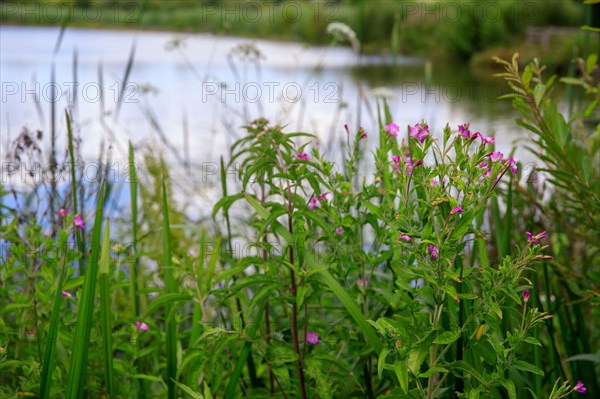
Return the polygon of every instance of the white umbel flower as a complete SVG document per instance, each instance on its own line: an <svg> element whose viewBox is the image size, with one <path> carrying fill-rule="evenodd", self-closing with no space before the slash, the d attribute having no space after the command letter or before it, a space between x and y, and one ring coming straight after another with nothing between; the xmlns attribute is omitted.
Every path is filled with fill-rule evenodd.
<svg viewBox="0 0 600 399"><path fill-rule="evenodd" d="M339 22L332 22L327 26L326 31L327 33L332 35L337 40L341 42L348 41L351 45L354 51L357 52L360 50L360 43L357 37L355 32L347 25L343 23Z"/></svg>

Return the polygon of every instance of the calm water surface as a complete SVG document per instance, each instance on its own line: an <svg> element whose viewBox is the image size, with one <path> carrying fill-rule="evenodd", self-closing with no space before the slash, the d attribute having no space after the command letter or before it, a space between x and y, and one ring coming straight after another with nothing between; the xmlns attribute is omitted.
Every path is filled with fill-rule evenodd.
<svg viewBox="0 0 600 399"><path fill-rule="evenodd" d="M392 58L359 56L349 48L333 47L308 47L301 44L197 34L183 36L170 33L67 29L54 56L59 28L1 26L0 31L0 73L2 82L1 139L3 154L9 141L25 127L31 130L42 130L47 144L50 129L52 90L56 88L57 135L61 148L66 148L66 128L63 114L66 107L73 108L76 132L82 139L82 155L87 160L97 159L101 143L111 143L113 161L125 162L128 139L136 146L151 145L159 149L174 167L185 161L198 165L211 163L227 152L230 144L244 133L241 127L247 121L261 116L283 125L290 131L307 131L318 135L325 151L336 153L337 138L344 132L343 125L364 126L375 144L376 100L372 89L386 87L393 96L390 100L391 113L401 127L425 119L439 135L447 121L455 130L458 124L469 121L475 131L496 135L497 145L502 151L509 152L514 142L526 133L514 124L516 115L509 102L493 100L506 88L485 73L476 76L464 65L429 65L422 59L407 57ZM125 90L121 86L133 46L135 46L134 59ZM517 157L525 161L532 159L517 143ZM118 99L122 93L123 101L118 118L116 112ZM56 68L54 83L51 77L51 66L54 61ZM172 49L174 40L183 39L177 48Z"/></svg>

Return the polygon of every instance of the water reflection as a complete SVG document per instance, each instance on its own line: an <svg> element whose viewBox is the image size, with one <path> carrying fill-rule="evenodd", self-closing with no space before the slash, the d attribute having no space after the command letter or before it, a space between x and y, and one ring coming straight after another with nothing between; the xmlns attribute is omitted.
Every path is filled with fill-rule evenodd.
<svg viewBox="0 0 600 399"><path fill-rule="evenodd" d="M57 28L1 26L0 30L2 86L2 145L5 150L7 142L25 126L32 130L50 131L52 87L57 87L56 113L61 116L67 106L73 110L75 132L82 140L81 151L85 160L97 160L101 146L111 143L113 161L126 160L127 141L131 139L136 146L153 143L173 165L200 165L214 163L243 132L242 126L248 121L261 116L293 130L309 131L319 136L326 150L328 145L333 154L345 122L354 128L361 125L373 133L376 126L376 103L371 90L383 86L391 90L390 108L397 125L404 126L425 119L433 132L440 133L446 122L455 127L468 121L475 130L496 134L498 148L507 153L515 140L525 133L513 123L516 116L508 101L495 101L496 96L506 90L503 83L486 75L474 76L466 65L430 64L419 58L358 56L350 48L328 47L307 47L302 44L196 34L182 37L162 32L138 32L67 29L55 57L53 55L59 32ZM60 147L67 143L64 118L57 116L56 125ZM128 61L133 45L135 50L128 82L122 85ZM56 75L53 85L49 68L54 59ZM528 161L528 154L519 148L516 156ZM121 96L123 100L118 117L115 112ZM374 145L376 134L371 134L369 138Z"/></svg>

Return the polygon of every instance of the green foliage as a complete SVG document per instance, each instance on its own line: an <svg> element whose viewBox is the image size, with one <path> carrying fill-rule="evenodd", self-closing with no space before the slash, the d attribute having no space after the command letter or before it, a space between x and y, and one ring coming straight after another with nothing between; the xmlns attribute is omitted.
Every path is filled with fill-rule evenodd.
<svg viewBox="0 0 600 399"><path fill-rule="evenodd" d="M554 76L544 80L544 68L535 60L520 70L516 54L511 61L496 60L507 70L502 75L510 84L514 94L507 95L523 117L517 123L535 134L529 149L543 163L529 171L530 175L524 187L519 185L513 196L514 203L510 211L515 219L524 221L514 225L511 234L518 229L544 229L553 237L551 247L554 258L543 264L542 273L538 273L533 280L538 303L555 316L556 323L548 322L542 342L551 351L537 356L539 365L548 364L553 379L578 377L588 382L588 392L593 395L599 392L598 379L600 368L586 359L599 356L596 344L600 338L597 321L600 316L598 289L600 278L600 156L597 143L600 136L600 122L598 118L599 90L597 52L577 61L578 77L561 78L560 82L579 87L584 98L579 110L568 117L558 110L552 91L558 79ZM574 362L564 361L570 358L582 359ZM548 302L548 297L561 299Z"/></svg>
<svg viewBox="0 0 600 399"><path fill-rule="evenodd" d="M535 133L529 149L544 163L545 183L520 183L524 171L493 148L493 138L471 133L468 124L431 133L425 121L408 128L411 133L403 138L385 101L378 104L378 132L346 129L344 163L338 166L326 158L309 133L288 132L262 118L245 125L246 135L232 145L230 161L220 163L222 197L212 209L213 227L191 220L175 199L176 181L168 175L166 162L149 149L144 155L145 171L136 171L133 145L129 147L131 218L104 220L105 186L100 187L93 226L87 233L74 227L75 212L66 212L50 222L25 217L1 218L0 237L9 247L0 254L0 397L58 397L288 397L317 398L355 397L448 398L563 398L582 388L568 381L584 380L591 396L598 392L598 292L599 148L597 54L577 62L580 72L561 81L581 88L588 100L580 110L566 118L550 94L556 78L545 81L537 61L520 70L516 59L503 63L513 93L509 96L524 117L518 123ZM81 181L74 173L68 199L84 208L77 194ZM70 116L66 114L70 160L76 159ZM365 135L377 135L377 148L367 149ZM121 223L125 230L110 236L110 226ZM236 181L232 183L225 172L237 167Z"/></svg>

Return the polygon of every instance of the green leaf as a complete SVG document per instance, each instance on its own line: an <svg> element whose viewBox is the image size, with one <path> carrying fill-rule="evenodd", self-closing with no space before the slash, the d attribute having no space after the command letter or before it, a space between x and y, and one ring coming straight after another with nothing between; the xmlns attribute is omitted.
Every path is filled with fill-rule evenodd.
<svg viewBox="0 0 600 399"><path fill-rule="evenodd" d="M600 363L600 354L586 353L582 354L580 354L570 357L566 359L567 362L576 361L584 361L596 363Z"/></svg>
<svg viewBox="0 0 600 399"><path fill-rule="evenodd" d="M544 373L541 369L534 365L520 360L516 360L513 364L514 367L520 370L533 373L544 377Z"/></svg>
<svg viewBox="0 0 600 399"><path fill-rule="evenodd" d="M419 378L428 378L432 376L436 373L447 373L448 371L447 369L441 366L435 366L430 368L425 372L421 374L419 374Z"/></svg>
<svg viewBox="0 0 600 399"><path fill-rule="evenodd" d="M459 335L458 331L446 331L437 337L433 342L437 344L441 344L444 345L452 343L458 339Z"/></svg>
<svg viewBox="0 0 600 399"><path fill-rule="evenodd" d="M167 374L168 399L176 399L177 395L176 385L175 385L177 365L177 327L174 313L172 311L172 303L165 303L166 325L166 352ZM173 269L171 251L171 242L169 217L166 186L164 179L162 180L162 206L163 228L163 261L162 270L164 282L164 295L176 294L177 288L173 273Z"/></svg>
<svg viewBox="0 0 600 399"><path fill-rule="evenodd" d="M493 299L491 299L487 301L487 304L494 313L501 319L504 317L500 308L497 304Z"/></svg>
<svg viewBox="0 0 600 399"><path fill-rule="evenodd" d="M413 373L418 373L422 364L429 354L429 350L432 342L435 337L434 331L429 331L427 334L411 351L408 358L407 363L408 366Z"/></svg>
<svg viewBox="0 0 600 399"><path fill-rule="evenodd" d="M56 343L58 335L60 310L62 299L62 294L63 286L66 274L66 268L67 258L66 254L67 250L66 235L59 240L59 247L63 253L58 284L54 297L54 301L50 321L50 328L48 332L48 336L42 363L42 369L40 377L40 390L39 397L43 399L47 399L50 395L52 376L56 358ZM4 359L0 364L0 369L8 363ZM53 266L54 261L50 261L49 266ZM4 329L5 325L0 325L0 328ZM0 318L1 323L3 318Z"/></svg>
<svg viewBox="0 0 600 399"><path fill-rule="evenodd" d="M586 25L584 25L580 27L582 30L596 32L600 32L600 28L590 26ZM594 0L585 0L588 1L596 1Z"/></svg>
<svg viewBox="0 0 600 399"><path fill-rule="evenodd" d="M131 296L134 307L136 318L140 313L140 296L138 293L138 274L139 258L137 255L138 229L138 199L137 195L138 189L138 183L134 151L131 141L129 141L129 165L130 199L131 212L132 236L133 239L132 246L133 253L136 255L131 263L129 268L130 274Z"/></svg>
<svg viewBox="0 0 600 399"><path fill-rule="evenodd" d="M66 390L66 397L82 397L90 338L91 328L93 324L93 313L100 247L102 216L104 201L105 182L103 181L100 188L91 242L91 253L85 273L84 284L80 296L75 334L73 351L72 351Z"/></svg>
<svg viewBox="0 0 600 399"><path fill-rule="evenodd" d="M385 360L387 356L390 352L390 348L384 348L380 353L378 359L377 369L378 371L378 377L381 378L385 364Z"/></svg>
<svg viewBox="0 0 600 399"><path fill-rule="evenodd" d="M459 300L458 294L454 286L448 285L446 285L439 288L446 293L453 299L456 301L460 301Z"/></svg>
<svg viewBox="0 0 600 399"><path fill-rule="evenodd" d="M530 66L526 66L521 78L523 83L525 87L529 87L529 84L533 75L532 70Z"/></svg>
<svg viewBox="0 0 600 399"><path fill-rule="evenodd" d="M195 399L205 399L205 398L201 393L197 392L196 392L191 388L185 384L174 381L177 386L184 392L192 398Z"/></svg>
<svg viewBox="0 0 600 399"><path fill-rule="evenodd" d="M347 311L357 324L367 339L368 342L374 347L376 352L380 352L383 350L383 346L380 342L376 333L371 326L365 319L362 312L346 291L325 268L319 271L319 276L322 282L329 288L345 307ZM311 267L319 267L314 262L312 257L307 256L307 264L311 265Z"/></svg>
<svg viewBox="0 0 600 399"><path fill-rule="evenodd" d="M251 341L247 340L241 350L239 356L237 356L237 361L235 365L229 381L226 388L224 398L231 398L235 397L236 388L239 384L239 379L241 375L252 345ZM264 308L259 308L258 313L253 321L249 330L248 335L249 339L254 339L259 328L260 327Z"/></svg>
<svg viewBox="0 0 600 399"><path fill-rule="evenodd" d="M586 61L586 70L588 74L592 73L595 67L598 60L598 55L597 53L593 53L588 56L588 57ZM600 0L596 1L600 3Z"/></svg>
<svg viewBox="0 0 600 399"><path fill-rule="evenodd" d="M394 370L397 378L400 384L402 390L406 395L408 392L408 368L405 362L402 362L398 360L394 363Z"/></svg>
<svg viewBox="0 0 600 399"><path fill-rule="evenodd" d="M103 352L103 358L105 366L106 383L108 392L111 398L116 396L114 381L113 355L112 344L112 320L109 272L111 263L110 252L110 220L108 219L105 226L103 241L102 245L99 271L100 275L100 311L102 330Z"/></svg>
<svg viewBox="0 0 600 399"><path fill-rule="evenodd" d="M515 386L513 382L510 380L500 380L499 383L507 390L509 397L509 399L517 399Z"/></svg>
<svg viewBox="0 0 600 399"><path fill-rule="evenodd" d="M455 362L451 365L451 368L465 372L469 374L478 380L481 384L485 384L485 380L483 378L472 366L464 361L460 360Z"/></svg>
<svg viewBox="0 0 600 399"><path fill-rule="evenodd" d="M251 314L256 306L262 307L269 299L272 292L276 291L277 287L276 285L266 285L259 288L259 289L252 298L248 306L249 307L249 311Z"/></svg>
<svg viewBox="0 0 600 399"><path fill-rule="evenodd" d="M534 337L527 337L524 341L531 344L536 345L541 347L542 345L538 339Z"/></svg>
<svg viewBox="0 0 600 399"><path fill-rule="evenodd" d="M276 343L272 343L267 350L267 357L269 360L270 364L290 363L295 362L298 358L298 356L290 346L284 344Z"/></svg>
<svg viewBox="0 0 600 399"><path fill-rule="evenodd" d="M158 377L158 376L143 374L135 374L131 376L133 378L147 380L160 383L164 385L165 384L162 378Z"/></svg>

